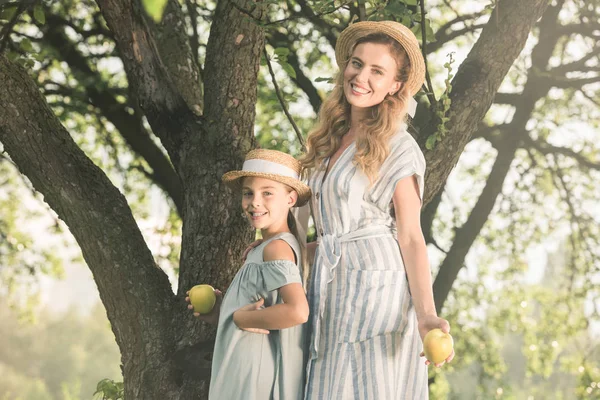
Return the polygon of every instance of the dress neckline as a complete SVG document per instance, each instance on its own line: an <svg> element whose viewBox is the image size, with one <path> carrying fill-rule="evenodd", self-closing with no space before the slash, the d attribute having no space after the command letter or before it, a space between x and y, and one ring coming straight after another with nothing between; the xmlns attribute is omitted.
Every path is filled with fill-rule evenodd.
<svg viewBox="0 0 600 400"><path fill-rule="evenodd" d="M331 160L331 157L327 157L326 161L321 164L325 166L322 179L321 178L321 183L323 183L332 173L338 164L346 154L349 150L349 149L355 145L356 141L357 140L353 140L349 145L347 145L338 158L331 167L332 168L329 168L329 164Z"/></svg>

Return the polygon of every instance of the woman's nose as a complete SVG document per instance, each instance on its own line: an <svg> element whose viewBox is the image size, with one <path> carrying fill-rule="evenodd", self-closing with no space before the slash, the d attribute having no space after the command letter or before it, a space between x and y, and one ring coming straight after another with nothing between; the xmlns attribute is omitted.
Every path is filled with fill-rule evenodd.
<svg viewBox="0 0 600 400"><path fill-rule="evenodd" d="M367 82L368 78L368 71L365 69L367 68L364 68L360 70L356 76L356 81L359 82Z"/></svg>

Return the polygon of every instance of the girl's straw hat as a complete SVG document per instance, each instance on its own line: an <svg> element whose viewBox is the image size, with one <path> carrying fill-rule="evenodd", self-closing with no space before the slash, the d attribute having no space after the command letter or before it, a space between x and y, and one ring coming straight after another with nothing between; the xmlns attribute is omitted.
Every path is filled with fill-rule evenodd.
<svg viewBox="0 0 600 400"><path fill-rule="evenodd" d="M231 171L224 174L221 181L234 188L239 188L240 178L247 177L259 177L273 180L288 185L298 193L298 199L295 206L302 206L310 199L311 193L310 188L305 184L299 180L301 168L300 162L290 155L279 151L262 149L251 150L247 155L241 171Z"/></svg>
<svg viewBox="0 0 600 400"><path fill-rule="evenodd" d="M341 69L350 57L354 46L358 40L368 35L379 33L386 34L396 41L406 50L411 66L409 77L406 84L412 97L421 89L425 79L425 63L417 39L411 30L405 26L397 22L391 21L364 21L352 24L341 33L337 41L335 50L336 62Z"/></svg>

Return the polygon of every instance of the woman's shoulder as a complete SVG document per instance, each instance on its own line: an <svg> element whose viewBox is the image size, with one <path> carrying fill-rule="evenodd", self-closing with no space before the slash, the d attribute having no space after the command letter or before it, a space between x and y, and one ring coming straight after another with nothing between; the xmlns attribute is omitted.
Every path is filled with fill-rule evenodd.
<svg viewBox="0 0 600 400"><path fill-rule="evenodd" d="M405 124L390 138L390 158L394 159L403 158L407 156L412 156L420 159L424 159L423 153L414 137L409 133Z"/></svg>

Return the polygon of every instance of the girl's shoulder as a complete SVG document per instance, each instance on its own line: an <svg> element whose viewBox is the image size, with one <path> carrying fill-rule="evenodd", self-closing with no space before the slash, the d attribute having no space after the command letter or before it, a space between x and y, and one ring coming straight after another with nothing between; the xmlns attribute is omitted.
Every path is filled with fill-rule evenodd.
<svg viewBox="0 0 600 400"><path fill-rule="evenodd" d="M300 246L294 235L288 232L282 232L263 242L249 254L249 259L251 255L254 262L260 262L282 260L288 260L296 263L296 261L300 255Z"/></svg>
<svg viewBox="0 0 600 400"><path fill-rule="evenodd" d="M285 260L295 262L295 256L294 251L290 243L288 243L284 238L278 238L270 241L265 247L263 251L263 260L268 261Z"/></svg>

